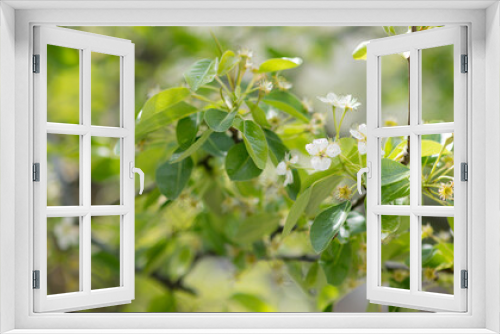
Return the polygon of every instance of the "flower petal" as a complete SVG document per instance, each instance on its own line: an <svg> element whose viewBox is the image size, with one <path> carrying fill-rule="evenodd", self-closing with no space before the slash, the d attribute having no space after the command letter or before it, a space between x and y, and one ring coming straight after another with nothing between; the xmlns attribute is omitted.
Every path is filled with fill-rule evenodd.
<svg viewBox="0 0 500 334"><path fill-rule="evenodd" d="M330 167L332 160L328 158L320 158L320 163L319 168L320 166L319 170L323 171L328 169Z"/></svg>
<svg viewBox="0 0 500 334"><path fill-rule="evenodd" d="M279 163L276 168L276 173L279 175L285 175L287 170L287 167L285 162L283 161Z"/></svg>
<svg viewBox="0 0 500 334"><path fill-rule="evenodd" d="M315 143L308 143L310 144L306 144L305 148L308 153L312 156L318 155L319 151L316 145L313 144Z"/></svg>
<svg viewBox="0 0 500 334"><path fill-rule="evenodd" d="M366 124L360 124L358 128L358 131L366 137L367 133L367 128Z"/></svg>
<svg viewBox="0 0 500 334"><path fill-rule="evenodd" d="M291 184L293 183L293 174L291 170L290 169L286 171L285 181L284 182L284 186L288 186L286 185Z"/></svg>
<svg viewBox="0 0 500 334"><path fill-rule="evenodd" d="M367 147L366 142L362 141L358 141L358 147L359 153L363 155L367 153Z"/></svg>
<svg viewBox="0 0 500 334"><path fill-rule="evenodd" d="M326 154L330 157L335 157L341 153L341 149L339 145L337 143L333 143L327 146Z"/></svg>
<svg viewBox="0 0 500 334"><path fill-rule="evenodd" d="M328 140L325 138L319 138L321 139L317 139L313 140L313 145L315 145L317 147L318 151L322 151L326 149L328 145Z"/></svg>
<svg viewBox="0 0 500 334"><path fill-rule="evenodd" d="M352 136L356 139L361 140L365 139L364 138L363 134L356 130L352 130L351 128L350 132Z"/></svg>
<svg viewBox="0 0 500 334"><path fill-rule="evenodd" d="M291 164L295 164L298 163L299 158L298 155L294 155L289 161Z"/></svg>

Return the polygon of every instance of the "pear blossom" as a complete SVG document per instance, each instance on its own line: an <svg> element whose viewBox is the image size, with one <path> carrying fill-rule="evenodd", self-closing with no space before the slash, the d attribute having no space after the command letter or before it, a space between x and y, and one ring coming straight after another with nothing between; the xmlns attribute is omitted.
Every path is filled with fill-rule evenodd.
<svg viewBox="0 0 500 334"><path fill-rule="evenodd" d="M298 156L296 155L293 156L289 153L285 155L284 160L279 163L276 168L276 173L279 175L284 175L285 177L284 186L286 186L293 183L293 173L291 167L292 164L296 164L298 161Z"/></svg>
<svg viewBox="0 0 500 334"><path fill-rule="evenodd" d="M367 124L362 124L358 126L358 130L352 130L351 128L350 132L353 137L358 140L358 149L359 153L363 155L367 153L367 142L366 144L367 139L366 130L367 132L366 125Z"/></svg>
<svg viewBox="0 0 500 334"><path fill-rule="evenodd" d="M342 98L343 100L344 105L346 109L353 111L357 110L357 109L361 104L362 103L358 102L357 98L353 98L352 95L347 95Z"/></svg>
<svg viewBox="0 0 500 334"><path fill-rule="evenodd" d="M336 143L329 143L325 137L320 139L316 139L311 143L307 144L305 147L308 153L312 156L311 160L311 164L314 169L322 171L327 170L330 166L332 161L329 159L335 157L341 153L340 146Z"/></svg>
<svg viewBox="0 0 500 334"><path fill-rule="evenodd" d="M448 183L441 183L438 191L440 199L444 201L449 200L453 200L454 190L454 183L455 182L451 181Z"/></svg>
<svg viewBox="0 0 500 334"><path fill-rule="evenodd" d="M278 112L275 109L271 108L270 108L266 116L266 118L270 124L274 126L278 125L280 121Z"/></svg>
<svg viewBox="0 0 500 334"><path fill-rule="evenodd" d="M58 245L61 250L65 250L69 249L72 245L78 245L79 239L79 227L73 223L71 218L65 218L59 223L54 227L54 232L56 239Z"/></svg>
<svg viewBox="0 0 500 334"><path fill-rule="evenodd" d="M273 88L273 83L267 80L264 80L259 83L259 89L265 93L266 94L270 93Z"/></svg>
<svg viewBox="0 0 500 334"><path fill-rule="evenodd" d="M253 51L247 48L240 48L242 49L238 50L238 55L243 58L252 58L253 54Z"/></svg>
<svg viewBox="0 0 500 334"><path fill-rule="evenodd" d="M348 185L343 185L345 186L341 186L337 187L336 194L336 198L339 200L343 201L348 200L351 198L352 192Z"/></svg>
<svg viewBox="0 0 500 334"><path fill-rule="evenodd" d="M317 97L321 102L337 107L343 109L345 108L344 98L343 97L332 92L329 92L326 97Z"/></svg>
<svg viewBox="0 0 500 334"><path fill-rule="evenodd" d="M285 78L281 76L277 76L275 79L277 88L280 90L285 91L290 89L291 87L292 89L292 84L285 79Z"/></svg>

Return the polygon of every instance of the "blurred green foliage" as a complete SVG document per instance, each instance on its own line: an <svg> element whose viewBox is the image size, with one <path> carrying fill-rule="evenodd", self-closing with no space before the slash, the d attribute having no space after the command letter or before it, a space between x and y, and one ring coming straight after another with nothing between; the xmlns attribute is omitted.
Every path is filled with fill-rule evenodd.
<svg viewBox="0 0 500 334"><path fill-rule="evenodd" d="M342 299L364 284L366 276L366 230L364 214L364 196L355 192L355 174L365 164L362 127L356 125L365 122L366 78L362 41L406 31L399 27L198 27L77 27L81 30L132 40L136 46L136 163L146 174L146 190L136 201L136 297L132 303L93 311L150 312L327 312L343 310ZM453 255L452 220L424 217L424 290L448 293L452 290ZM453 156L453 136L429 136L423 144L424 195L429 204L452 205L452 185L443 190L452 174ZM79 99L75 91L76 51L54 47L49 57L49 93L58 97L49 107L55 121L77 123L79 119L69 115ZM394 287L408 288L408 223L406 217L384 217L382 221L383 283ZM118 243L115 216L92 224L92 267L93 289L117 285L119 274ZM116 125L118 71L113 56L92 56L92 124ZM392 138L384 143L382 179L387 195L382 200L388 204L407 204L409 184L406 138ZM118 144L97 138L93 141L92 182L93 195L102 194L102 204L116 204L116 163L119 150ZM70 221L62 232L49 232L51 278L56 292L75 288L74 275L65 272L63 260L74 261L75 249L56 241L74 233L78 223ZM448 120L450 107L440 108L450 100L449 77L445 69L436 77L435 61L445 66L449 51L427 53L422 72L430 81L445 80L445 85L435 83L429 92L435 97L428 105L430 121ZM388 125L403 124L407 117L408 90L398 86L405 71L394 72L383 81L395 89L384 91L383 101L395 102L383 116ZM318 158L330 160L327 168L314 168L307 145L320 138L332 138ZM353 94L361 103L342 97L340 103L351 103L347 108L323 104L316 98L332 91ZM78 180L67 181L59 177L52 193L78 193ZM380 307L366 303L363 295L363 306L356 311L382 311ZM394 55L402 67L406 68L404 55ZM73 170L79 156L72 155ZM49 149L55 150L54 142L48 141ZM410 311L391 307L389 311ZM451 189L451 195L440 196Z"/></svg>

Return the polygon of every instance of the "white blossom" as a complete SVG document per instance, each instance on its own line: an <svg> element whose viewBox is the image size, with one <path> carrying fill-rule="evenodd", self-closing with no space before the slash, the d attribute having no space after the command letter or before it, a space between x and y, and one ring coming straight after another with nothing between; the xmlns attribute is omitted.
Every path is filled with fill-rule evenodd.
<svg viewBox="0 0 500 334"><path fill-rule="evenodd" d="M317 97L321 102L337 107L343 109L345 108L343 97L332 92L329 92L326 97Z"/></svg>
<svg viewBox="0 0 500 334"><path fill-rule="evenodd" d="M325 137L320 139L316 139L311 143L307 144L305 147L308 153L312 156L311 160L311 164L314 169L322 171L327 170L330 166L332 161L329 159L335 157L341 153L340 146L336 143L329 143Z"/></svg>
<svg viewBox="0 0 500 334"><path fill-rule="evenodd" d="M359 153L363 155L367 153L367 138L366 133L367 129L366 128L366 124L362 124L358 126L358 130L352 130L351 128L350 132L353 137L358 140L358 147Z"/></svg>
<svg viewBox="0 0 500 334"><path fill-rule="evenodd" d="M273 88L273 83L267 80L262 80L259 85L259 89L265 93L266 94L270 93Z"/></svg>
<svg viewBox="0 0 500 334"><path fill-rule="evenodd" d="M279 163L276 168L276 173L279 175L284 175L285 177L284 186L286 186L293 183L293 174L291 166L292 164L296 164L298 161L298 156L296 155L293 156L289 153L285 155L284 160Z"/></svg>
<svg viewBox="0 0 500 334"><path fill-rule="evenodd" d="M347 95L343 97L343 101L345 108L355 111L361 104L362 103L358 102L357 98L353 98L352 95Z"/></svg>
<svg viewBox="0 0 500 334"><path fill-rule="evenodd" d="M320 101L333 106L344 110L346 109L351 110L353 111L357 109L361 104L362 103L358 102L357 98L353 98L351 94L345 96L337 95L336 94L331 92L332 93L328 93L326 97L317 97Z"/></svg>

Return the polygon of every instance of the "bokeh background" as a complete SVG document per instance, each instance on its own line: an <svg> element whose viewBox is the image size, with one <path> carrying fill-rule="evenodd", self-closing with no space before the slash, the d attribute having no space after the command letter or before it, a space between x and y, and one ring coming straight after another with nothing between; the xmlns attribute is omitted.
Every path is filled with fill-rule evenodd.
<svg viewBox="0 0 500 334"><path fill-rule="evenodd" d="M129 304L93 310L99 312L349 312L411 311L368 304L365 289L365 233L361 233L354 243L349 277L337 286L326 284L316 262L299 259L309 247L307 235L292 235L286 247L297 260L266 260L258 256L259 248L245 252L218 239L200 218L196 194L185 193L173 204L167 202L156 186L154 177L157 167L169 157L175 147L175 128L165 127L137 144L136 165L146 173L145 194L136 198L136 287L135 300ZM358 110L347 114L341 130L342 136L349 136L349 130L366 121L366 61L352 59L352 52L360 42L387 36L382 27L270 27L68 27L74 29L131 40L135 45L135 108L137 117L149 97L164 89L185 84L183 74L197 59L217 57L217 49L211 34L215 34L224 48L235 50L247 48L253 51L253 62L258 64L265 59L279 57L301 57L304 61L301 66L285 73L296 96L310 99L315 111L326 115L328 129L331 134L331 109L316 98L329 92L354 95L362 104ZM78 220L52 218L49 224L49 293L69 292L78 290ZM55 121L78 123L78 55L72 50L54 47L49 52L49 91L55 96L47 102ZM51 203L78 203L78 148L74 138L56 138L48 138L49 160L49 179L57 180L48 191ZM115 287L119 273L119 231L116 219L104 217L93 223L92 288ZM95 55L92 59L92 123L102 125L115 125L119 93L116 57ZM116 174L118 163L119 143L98 138L93 142L92 159L92 192L99 204L119 203ZM407 86L403 85L407 60L398 56L386 70L387 80L393 88L383 92L387 107L384 120L402 125L407 120L408 104ZM449 61L445 53L438 53L424 68L429 83L425 88L440 94L433 94L435 109L429 111L429 121L446 118L451 93L439 83L440 71ZM259 204L249 201L240 203L243 211ZM265 247L283 247L267 237ZM447 229L446 222L433 224L437 231ZM363 215L362 204L357 211Z"/></svg>

